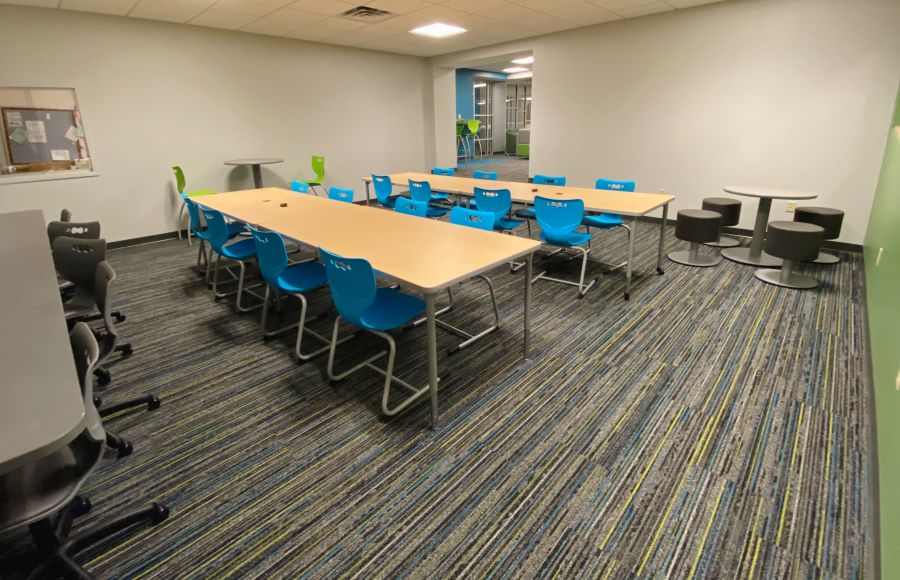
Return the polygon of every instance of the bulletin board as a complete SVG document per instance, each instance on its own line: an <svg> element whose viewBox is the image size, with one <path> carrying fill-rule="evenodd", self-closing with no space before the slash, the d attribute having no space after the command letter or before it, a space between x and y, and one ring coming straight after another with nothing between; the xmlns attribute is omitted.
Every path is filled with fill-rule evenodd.
<svg viewBox="0 0 900 580"><path fill-rule="evenodd" d="M55 161L75 161L81 158L78 140L84 136L76 121L76 111L70 110L4 107L0 110L5 128L4 134L12 165L22 165Z"/></svg>

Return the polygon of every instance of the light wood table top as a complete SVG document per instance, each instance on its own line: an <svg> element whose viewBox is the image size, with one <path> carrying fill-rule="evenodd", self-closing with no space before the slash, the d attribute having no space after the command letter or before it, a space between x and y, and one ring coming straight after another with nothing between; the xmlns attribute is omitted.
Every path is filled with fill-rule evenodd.
<svg viewBox="0 0 900 580"><path fill-rule="evenodd" d="M304 216L325 211L335 210L335 203L343 203L316 196L278 188L263 188L259 189L214 194L194 199L198 204L221 212L230 217L253 224L259 224L268 220ZM287 203L287 207L281 207L280 203Z"/></svg>
<svg viewBox="0 0 900 580"><path fill-rule="evenodd" d="M775 188L751 186L727 186L723 188L725 192L740 196L774 199L797 200L805 200L814 199L819 196L814 193L802 191Z"/></svg>
<svg viewBox="0 0 900 580"><path fill-rule="evenodd" d="M38 210L0 214L0 236L4 249L0 256L0 268L4 273L0 289L0 326L11 333L0 351L0 366L3 370L3 384L0 390L0 474L6 473L59 450L72 441L84 428L85 409L72 352L43 214Z"/></svg>
<svg viewBox="0 0 900 580"><path fill-rule="evenodd" d="M401 173L389 175L393 185L406 187L410 179L417 181L428 181L434 191L452 193L473 196L475 187L487 189L509 189L514 202L533 203L535 196L539 196L556 199L580 199L584 201L586 210L619 214L631 216L641 216L660 208L673 200L675 196L659 194L602 190L587 188L565 187L514 182L477 180L478 179L417 173ZM372 181L370 176L364 181Z"/></svg>
<svg viewBox="0 0 900 580"><path fill-rule="evenodd" d="M284 161L282 158L251 158L247 159L243 159L229 160L224 162L224 164L229 165L256 165L280 163Z"/></svg>
<svg viewBox="0 0 900 580"><path fill-rule="evenodd" d="M540 247L540 242L419 217L409 216L391 211L281 190L275 190L279 195L292 194L300 198L288 204L296 210L282 214L268 209L260 209L261 199L276 199L276 193L262 196L255 204L215 199L227 195L235 197L273 190L273 188L209 196L209 206L242 221L247 221L277 232L290 239L314 247L320 247L342 256L366 258L380 274L424 293L432 293L534 251Z"/></svg>

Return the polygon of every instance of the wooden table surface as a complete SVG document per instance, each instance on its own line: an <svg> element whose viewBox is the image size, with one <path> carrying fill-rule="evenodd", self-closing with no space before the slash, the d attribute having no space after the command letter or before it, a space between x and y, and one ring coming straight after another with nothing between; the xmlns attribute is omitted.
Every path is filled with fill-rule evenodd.
<svg viewBox="0 0 900 580"><path fill-rule="evenodd" d="M374 268L388 277L425 293L432 293L504 263L532 252L541 245L538 241L485 231L434 220L273 188L204 196L202 204L237 219L258 225L277 232L290 239L348 257L360 257L369 260ZM278 207L279 200L288 200L288 208Z"/></svg>
<svg viewBox="0 0 900 580"><path fill-rule="evenodd" d="M631 216L643 216L674 200L674 196L660 194L603 190L588 188L564 187L516 182L488 181L461 177L436 175L410 172L389 175L394 186L408 187L408 180L429 182L433 190L472 196L476 187L487 189L510 189L512 201L532 204L535 196L539 196L556 199L580 199L584 201L586 211L606 212ZM369 176L365 181L372 181Z"/></svg>

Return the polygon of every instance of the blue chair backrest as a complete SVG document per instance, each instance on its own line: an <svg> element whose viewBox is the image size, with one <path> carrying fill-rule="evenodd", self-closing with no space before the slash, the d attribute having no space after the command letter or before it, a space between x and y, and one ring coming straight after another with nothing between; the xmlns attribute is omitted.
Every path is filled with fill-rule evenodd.
<svg viewBox="0 0 900 580"><path fill-rule="evenodd" d="M261 231L248 226L254 238L260 270L266 282L272 286L278 287L278 279L288 266L288 256L283 239L277 232L267 231Z"/></svg>
<svg viewBox="0 0 900 580"><path fill-rule="evenodd" d="M493 213L496 221L502 218L510 211L511 203L511 193L509 189L490 190L476 187L474 190L474 196L479 210Z"/></svg>
<svg viewBox="0 0 900 580"><path fill-rule="evenodd" d="M372 177L376 197L380 203L385 204L392 194L392 182L388 176L378 176L373 174Z"/></svg>
<svg viewBox="0 0 900 580"><path fill-rule="evenodd" d="M354 193L352 189L344 189L333 186L329 188L328 197L333 200L342 201L352 203Z"/></svg>
<svg viewBox="0 0 900 580"><path fill-rule="evenodd" d="M535 175L533 179L533 184L541 184L562 186L566 186L566 177L555 177L540 175Z"/></svg>
<svg viewBox="0 0 900 580"><path fill-rule="evenodd" d="M291 190L297 192L304 193L308 193L308 188L309 188L308 184L297 181L292 181L291 186Z"/></svg>
<svg viewBox="0 0 900 580"><path fill-rule="evenodd" d="M205 208L202 210L207 226L207 232L208 240L213 249L221 253L221 248L228 239L228 233L227 224L222 213L218 211Z"/></svg>
<svg viewBox="0 0 900 580"><path fill-rule="evenodd" d="M190 218L190 230L196 234L196 233L200 227L200 223L199 212L195 203L183 193L181 195L187 207Z"/></svg>
<svg viewBox="0 0 900 580"><path fill-rule="evenodd" d="M476 170L473 174L473 178L476 179L489 180L496 181L498 177L498 172L491 172Z"/></svg>
<svg viewBox="0 0 900 580"><path fill-rule="evenodd" d="M596 180L595 189L602 190L612 190L630 192L635 192L635 181L622 181L603 179Z"/></svg>
<svg viewBox="0 0 900 580"><path fill-rule="evenodd" d="M428 204L425 202L420 202L412 200L408 198L398 198L395 207L395 211L402 214L411 215L421 217L427 217L427 212Z"/></svg>
<svg viewBox="0 0 900 580"><path fill-rule="evenodd" d="M432 174L437 175L454 176L455 172L455 169L449 168L451 169L439 168L436 167L432 170Z"/></svg>
<svg viewBox="0 0 900 580"><path fill-rule="evenodd" d="M485 211L477 211L458 206L452 208L450 215L450 223L489 231L493 230L495 217L493 213Z"/></svg>
<svg viewBox="0 0 900 580"><path fill-rule="evenodd" d="M534 200L534 206L537 221L543 231L544 238L547 242L568 245L568 234L576 230L582 221L584 213L584 201L577 199L552 199L536 196Z"/></svg>
<svg viewBox="0 0 900 580"><path fill-rule="evenodd" d="M426 203L430 202L432 193L430 183L426 181L417 181L409 180L410 193L413 200Z"/></svg>
<svg viewBox="0 0 900 580"><path fill-rule="evenodd" d="M321 258L325 266L328 280L335 306L341 316L349 322L361 327L365 327L360 318L361 313L367 309L374 301L377 290L374 270L367 260L359 258L346 258L328 252L320 247Z"/></svg>

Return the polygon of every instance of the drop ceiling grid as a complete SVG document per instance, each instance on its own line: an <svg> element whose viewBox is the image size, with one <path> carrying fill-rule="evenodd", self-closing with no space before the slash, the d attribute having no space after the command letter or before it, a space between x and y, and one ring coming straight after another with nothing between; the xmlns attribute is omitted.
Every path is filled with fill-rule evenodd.
<svg viewBox="0 0 900 580"><path fill-rule="evenodd" d="M596 24L723 1L719 0L379 0L349 2L342 0L0 0L1 3L100 13L174 22L372 49L418 56L432 56ZM338 18L340 14L361 5L398 14L389 20L371 24ZM409 30L435 22L459 26L470 32L440 39L410 34Z"/></svg>

